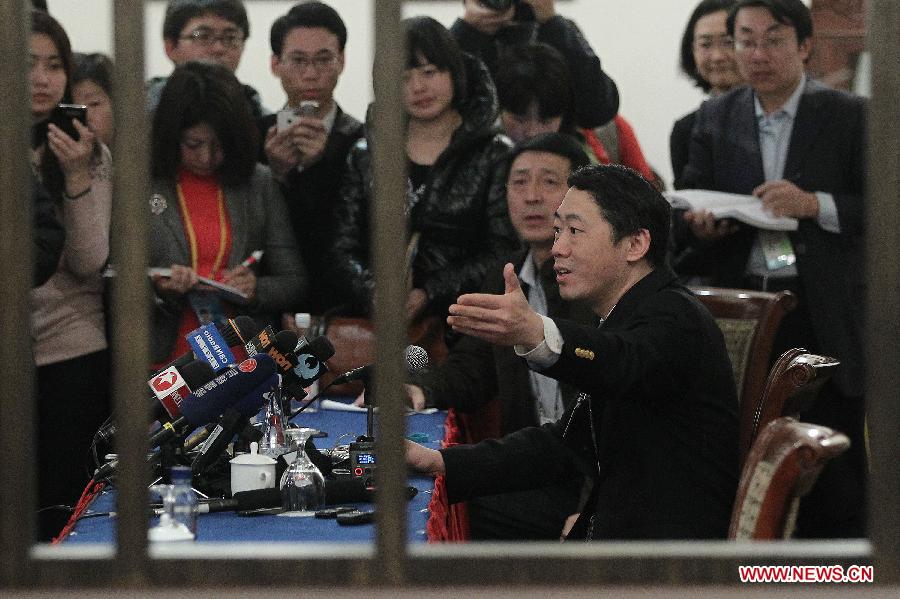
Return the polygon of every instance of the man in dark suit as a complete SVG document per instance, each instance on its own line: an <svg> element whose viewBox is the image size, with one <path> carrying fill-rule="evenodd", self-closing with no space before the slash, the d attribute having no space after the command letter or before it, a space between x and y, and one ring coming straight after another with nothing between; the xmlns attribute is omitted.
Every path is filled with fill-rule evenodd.
<svg viewBox="0 0 900 599"><path fill-rule="evenodd" d="M665 263L670 214L668 202L638 174L622 166L592 165L581 169L569 177L570 188L554 217L555 240L551 250L561 298L586 302L601 321L599 328L539 315L526 300L510 263L504 269L505 289L503 295L465 294L450 309L449 325L459 332L514 349L532 369L575 386L583 393L556 423L523 429L494 441L436 451L408 443L407 463L420 471L444 475L450 501L559 483L581 475L580 464L589 463L593 488L568 538L613 539L725 538L737 484L737 398L722 334L710 314L676 279Z"/></svg>
<svg viewBox="0 0 900 599"><path fill-rule="evenodd" d="M272 50L271 69L280 80L287 96L286 110L296 110L304 101L317 103L314 114L300 116L287 128L280 131L276 125L277 115L268 115L259 122L265 145L262 157L280 183L288 206L290 219L311 284L303 311L321 314L342 303L342 298L329 284L332 280L326 250L332 243L335 219L334 210L348 151L363 134L363 124L343 111L333 99L333 93L343 69L347 32L343 21L334 9L320 2L307 2L296 5L273 23L270 36Z"/></svg>
<svg viewBox="0 0 900 599"><path fill-rule="evenodd" d="M864 497L862 319L864 206L863 202L865 109L864 100L807 79L803 68L811 49L812 23L809 10L800 0L743 0L734 7L727 21L729 34L735 38L737 67L749 85L708 101L698 113L683 183L688 187L755 195L772 214L799 218L799 230L786 234L715 220L707 213L684 213L686 238L680 240L695 263L682 274L704 274L712 285L769 290L790 290L798 295L799 307L787 315L776 338L773 359L792 346L840 358L842 365L833 384L826 387L813 410L802 418L843 431L852 439L852 449L827 467L813 492L801 505L798 534L805 536L863 536Z"/></svg>
<svg viewBox="0 0 900 599"><path fill-rule="evenodd" d="M451 349L445 363L413 378L407 389L411 405L418 410L427 407L454 408L478 419L478 410L495 400L500 413L500 435L558 420L564 410L575 402L577 392L574 388L529 370L510 347L497 346L476 337L464 336ZM553 216L567 190L566 181L573 170L588 164L588 158L578 142L566 134L548 132L520 143L511 151L507 181L507 203L511 222L526 247L514 257L513 263L529 303L538 313L588 323L593 322L592 314L587 306L563 301L556 283L551 253L553 238ZM520 494L505 494L473 500L469 505L470 533L473 539L557 539L566 518L576 512L581 486L577 479L569 483ZM487 271L483 293L504 293L503 263Z"/></svg>

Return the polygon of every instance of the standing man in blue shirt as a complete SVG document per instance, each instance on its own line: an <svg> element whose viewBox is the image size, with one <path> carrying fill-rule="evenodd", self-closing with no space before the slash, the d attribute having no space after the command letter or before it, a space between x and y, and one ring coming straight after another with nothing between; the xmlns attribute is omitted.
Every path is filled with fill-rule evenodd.
<svg viewBox="0 0 900 599"><path fill-rule="evenodd" d="M799 230L790 233L767 231L714 218L704 211L683 214L680 245L692 253L693 263L681 273L705 276L712 285L773 291L790 290L798 296L799 306L785 318L776 338L773 359L792 346L840 358L842 365L836 377L824 389L813 409L802 418L846 432L853 443L851 450L828 466L811 494L802 502L797 533L804 536L851 537L864 536L865 462L863 431L863 277L865 106L863 99L824 86L805 75L805 63L812 49L812 22L809 9L799 0L742 0L732 9L727 20L728 32L734 39L737 66L748 85L710 100L699 110L683 180L683 186L754 195L771 214L798 218Z"/></svg>

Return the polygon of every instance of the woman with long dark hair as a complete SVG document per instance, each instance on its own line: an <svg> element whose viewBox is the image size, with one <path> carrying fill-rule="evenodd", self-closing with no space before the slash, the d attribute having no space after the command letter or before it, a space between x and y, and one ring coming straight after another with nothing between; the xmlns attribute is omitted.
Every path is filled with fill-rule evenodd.
<svg viewBox="0 0 900 599"><path fill-rule="evenodd" d="M107 148L98 142L89 128L73 118L74 137L49 120L58 103L70 103L73 60L69 39L61 25L44 11L33 11L30 44L31 67L29 79L32 116L32 164L41 183L49 193L66 228L66 238L62 256L52 277L32 292L32 317L34 356L37 369L38 409L39 507L73 506L89 477L87 467L91 438L109 412L108 380L109 370L101 272L108 258L111 203L111 160ZM41 511L40 538L47 540L65 524L67 514L62 510Z"/></svg>
<svg viewBox="0 0 900 599"><path fill-rule="evenodd" d="M305 276L282 196L267 167L257 164L258 133L240 83L226 67L203 63L188 63L177 68L168 79L154 114L152 133L152 194L150 198L150 266L171 269L166 275L154 274L155 299L151 345L152 362L156 367L189 350L184 335L200 325L245 313L268 321L277 313L301 307ZM235 288L242 295L224 294L198 283L201 275ZM245 260L259 249L263 252L260 262L249 267Z"/></svg>

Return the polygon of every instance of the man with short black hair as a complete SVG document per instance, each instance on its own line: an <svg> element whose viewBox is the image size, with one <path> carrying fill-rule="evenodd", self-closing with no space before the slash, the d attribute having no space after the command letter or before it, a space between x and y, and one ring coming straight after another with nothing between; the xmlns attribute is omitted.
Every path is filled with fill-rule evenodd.
<svg viewBox="0 0 900 599"><path fill-rule="evenodd" d="M316 1L297 4L274 22L270 32L271 70L280 80L287 97L284 110L296 110L303 101L316 103L315 113L299 115L287 129L279 131L276 125L277 115L269 115L259 121L264 144L263 157L282 186L298 245L312 284L302 310L319 315L346 301L331 285L333 278L325 249L331 247L335 225L335 208L347 155L354 144L363 134L363 123L344 112L334 100L333 93L344 67L344 50L347 39L346 27L338 13L330 6Z"/></svg>
<svg viewBox="0 0 900 599"><path fill-rule="evenodd" d="M864 537L865 486L863 353L864 256L865 100L807 78L804 67L812 48L812 21L809 9L799 0L742 0L735 5L727 20L728 33L734 38L736 64L748 85L707 101L698 112L682 184L687 187L755 195L769 213L799 219L798 229L787 233L763 230L714 218L704 211L684 214L686 236L679 241L689 257L683 273L705 276L711 285L776 291L789 290L798 295L798 306L785 317L776 337L772 361L788 349L798 347L841 359L841 368L821 392L814 407L801 418L842 431L852 440L851 449L828 464L810 494L801 503L797 526L798 536L835 537Z"/></svg>
<svg viewBox="0 0 900 599"><path fill-rule="evenodd" d="M166 54L176 67L191 61L210 62L224 66L235 74L243 52L245 42L250 32L246 10L241 0L171 0L167 6L163 26L164 45ZM154 110L168 77L155 77L147 83L147 107L149 111ZM253 87L245 84L244 88L255 120L268 112L263 108L259 94Z"/></svg>
<svg viewBox="0 0 900 599"><path fill-rule="evenodd" d="M491 434L506 434L527 427L556 421L575 400L577 392L574 388L528 369L509 347L498 346L472 336L462 336L450 350L446 362L413 378L406 388L411 405L418 410L428 407L453 408L476 420L480 414L479 410L497 399L500 429ZM565 134L547 133L529 139L516 146L510 154L506 196L510 220L525 248L511 258L530 305L540 314L588 323L594 319L588 306L562 300L556 283L551 252L553 241L553 216L567 190L567 180L572 171L588 164L588 158L577 140ZM480 498L469 503L470 534L472 539L557 539L567 517L577 512L582 480L575 479L570 482L524 493L499 495ZM503 293L503 262L486 272L483 293Z"/></svg>
<svg viewBox="0 0 900 599"><path fill-rule="evenodd" d="M601 323L599 328L539 315L529 304L510 263L504 269L505 291L502 295L472 294L461 296L451 308L448 323L459 332L514 349L532 369L576 387L583 393L555 424L523 429L499 440L435 451L409 443L406 460L415 470L444 475L450 501L563 483L581 475L580 464L589 462L593 488L568 538L607 539L662 539L725 538L738 481L737 451L738 421L735 385L722 334L711 315L691 293L677 283L666 263L670 210L667 201L632 169L611 165L593 165L578 170L569 177L570 188L554 217L555 240L551 249L561 299L586 302Z"/></svg>

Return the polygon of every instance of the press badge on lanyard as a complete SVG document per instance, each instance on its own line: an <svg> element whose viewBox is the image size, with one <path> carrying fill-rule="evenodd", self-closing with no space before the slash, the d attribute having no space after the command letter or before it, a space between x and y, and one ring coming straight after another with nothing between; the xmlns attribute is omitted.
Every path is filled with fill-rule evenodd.
<svg viewBox="0 0 900 599"><path fill-rule="evenodd" d="M759 236L759 240L765 258L767 270L774 271L795 264L796 258L790 239L787 234L781 231L775 231L761 230Z"/></svg>
<svg viewBox="0 0 900 599"><path fill-rule="evenodd" d="M187 295L188 300L201 325L212 324L219 325L225 323L227 319L220 300L218 293L214 291L192 290Z"/></svg>

